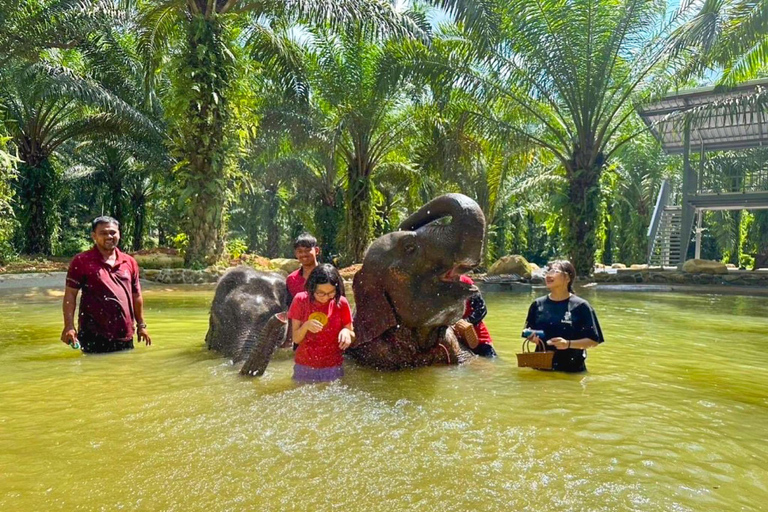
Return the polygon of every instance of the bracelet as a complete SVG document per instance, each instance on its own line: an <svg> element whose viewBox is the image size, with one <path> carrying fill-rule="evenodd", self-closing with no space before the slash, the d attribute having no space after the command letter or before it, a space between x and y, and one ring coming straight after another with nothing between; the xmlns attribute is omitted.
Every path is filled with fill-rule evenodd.
<svg viewBox="0 0 768 512"><path fill-rule="evenodd" d="M568 349L572 348L571 347L571 340L568 340L567 350Z"/></svg>
<svg viewBox="0 0 768 512"><path fill-rule="evenodd" d="M147 324L145 323L137 323L137 328L141 329L143 328L147 328Z"/></svg>

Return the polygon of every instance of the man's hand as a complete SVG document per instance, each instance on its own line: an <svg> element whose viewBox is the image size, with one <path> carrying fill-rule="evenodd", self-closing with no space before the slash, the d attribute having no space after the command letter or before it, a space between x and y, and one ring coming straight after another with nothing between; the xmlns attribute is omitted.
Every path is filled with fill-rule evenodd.
<svg viewBox="0 0 768 512"><path fill-rule="evenodd" d="M65 327L63 330L60 338L65 344L74 346L75 344L79 344L76 331L74 328L69 327Z"/></svg>
<svg viewBox="0 0 768 512"><path fill-rule="evenodd" d="M339 343L339 347L341 350L345 350L352 344L353 338L353 334L348 328L343 328L340 332L338 338Z"/></svg>
<svg viewBox="0 0 768 512"><path fill-rule="evenodd" d="M138 330L138 338L139 342L145 341L146 346L150 346L152 342L151 343L151 338L149 335L146 327L139 327Z"/></svg>
<svg viewBox="0 0 768 512"><path fill-rule="evenodd" d="M561 337L555 337L547 341L547 345L554 346L558 350L564 350L570 348L570 341L565 339Z"/></svg>

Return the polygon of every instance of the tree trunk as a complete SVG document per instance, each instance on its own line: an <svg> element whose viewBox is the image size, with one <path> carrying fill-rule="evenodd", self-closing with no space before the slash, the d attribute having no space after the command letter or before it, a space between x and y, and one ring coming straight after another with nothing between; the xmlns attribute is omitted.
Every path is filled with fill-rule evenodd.
<svg viewBox="0 0 768 512"><path fill-rule="evenodd" d="M189 242L185 257L185 265L198 267L214 263L223 252L224 227L223 223L226 198L226 182L225 167L226 151L224 147L226 125L229 117L226 96L230 79L231 60L222 37L223 29L216 15L208 18L196 15L188 25L182 84L179 93L187 98L187 107L181 127L181 145L187 164L179 173L188 199L185 209Z"/></svg>
<svg viewBox="0 0 768 512"><path fill-rule="evenodd" d="M591 274L594 266L597 240L596 234L599 217L599 180L601 172L601 167L594 167L590 169L568 168L568 202L563 210L567 229L565 239L566 249L579 276L586 276Z"/></svg>
<svg viewBox="0 0 768 512"><path fill-rule="evenodd" d="M321 246L321 256L324 261L330 261L339 254L339 248L337 242L340 227L344 219L344 214L343 209L334 204L328 204L322 203L315 211L314 219L320 246Z"/></svg>
<svg viewBox="0 0 768 512"><path fill-rule="evenodd" d="M132 201L132 207L134 211L132 245L132 251L138 251L143 248L143 237L146 214L146 198L142 196L140 197L134 197Z"/></svg>
<svg viewBox="0 0 768 512"><path fill-rule="evenodd" d="M373 227L371 196L371 185L369 175L361 169L357 169L353 163L349 168L349 182L347 194L346 227L346 236L347 256L353 260L349 263L357 263L362 262L365 251L371 239Z"/></svg>
<svg viewBox="0 0 768 512"><path fill-rule="evenodd" d="M261 231L262 226L260 224L260 212L262 205L261 198L254 194L247 194L245 198L245 207L247 210L245 231L246 233L248 247L248 251L252 253L257 253L259 250L259 234Z"/></svg>
<svg viewBox="0 0 768 512"><path fill-rule="evenodd" d="M57 217L57 206L58 178L54 169L47 158L40 160L35 164L30 164L25 162L35 162L35 159L21 157L24 161L18 165L19 177L18 183L19 189L17 205L18 210L17 215L21 222L22 244L23 253L48 255L52 254L52 245Z"/></svg>
<svg viewBox="0 0 768 512"><path fill-rule="evenodd" d="M266 206L267 210L265 215L267 227L267 256L270 258L276 258L279 256L280 228L278 221L279 207L278 186L271 187L266 190Z"/></svg>

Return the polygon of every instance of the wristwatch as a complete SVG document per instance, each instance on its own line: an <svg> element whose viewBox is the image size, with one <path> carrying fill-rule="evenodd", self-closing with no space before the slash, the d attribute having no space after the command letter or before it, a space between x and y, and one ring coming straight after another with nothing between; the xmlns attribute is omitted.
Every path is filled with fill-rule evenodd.
<svg viewBox="0 0 768 512"><path fill-rule="evenodd" d="M137 328L141 329L143 328L147 328L147 324L145 323L137 323Z"/></svg>

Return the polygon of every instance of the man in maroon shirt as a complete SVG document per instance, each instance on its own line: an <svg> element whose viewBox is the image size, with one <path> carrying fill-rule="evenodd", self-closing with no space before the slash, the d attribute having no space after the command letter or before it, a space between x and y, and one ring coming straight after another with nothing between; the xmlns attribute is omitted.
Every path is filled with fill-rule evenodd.
<svg viewBox="0 0 768 512"><path fill-rule="evenodd" d="M93 248L76 256L69 265L63 304L64 327L60 340L75 347L79 344L84 353L120 351L133 348L134 320L137 324L139 341L144 341L148 347L152 343L143 316L143 300L140 289L138 264L134 259L117 248L120 237L118 220L105 216L93 220L91 236L95 244ZM74 316L77 294L82 290L78 319L78 331L74 325Z"/></svg>

